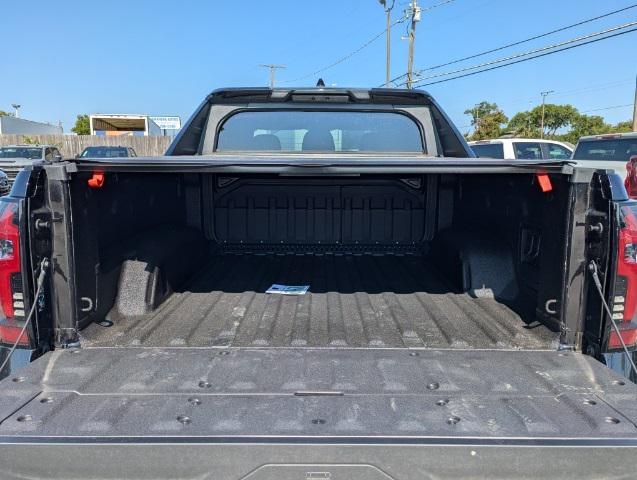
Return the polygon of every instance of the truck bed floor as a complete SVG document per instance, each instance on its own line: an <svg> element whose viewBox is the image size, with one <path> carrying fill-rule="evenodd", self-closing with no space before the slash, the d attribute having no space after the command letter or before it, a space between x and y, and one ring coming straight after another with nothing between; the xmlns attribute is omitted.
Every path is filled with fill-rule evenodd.
<svg viewBox="0 0 637 480"><path fill-rule="evenodd" d="M454 292L444 276L422 257L415 255L274 255L223 254L212 256L209 263L180 292L176 292L153 313L143 317L116 319L109 328L94 323L83 331L83 346L148 346L171 347L250 346L267 347L397 347L515 349L555 349L558 334L537 323L528 323L510 308L490 298L474 298L465 293ZM266 290L274 283L289 285L310 285L309 293L297 296L265 294Z"/></svg>

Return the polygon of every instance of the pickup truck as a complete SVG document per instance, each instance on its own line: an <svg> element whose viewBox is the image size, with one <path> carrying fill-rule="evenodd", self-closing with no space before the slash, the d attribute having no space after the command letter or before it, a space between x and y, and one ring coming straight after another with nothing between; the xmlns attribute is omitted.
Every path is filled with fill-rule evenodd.
<svg viewBox="0 0 637 480"><path fill-rule="evenodd" d="M604 355L637 347L637 203L628 199L621 179L611 172L576 167L567 161L477 159L434 98L422 91L391 89L241 89L216 90L203 101L163 157L85 158L29 167L19 173L10 196L0 199L0 329L8 377L0 383L0 476L4 478L197 479L628 478L634 476L637 453L637 386L603 365ZM11 347L34 360L16 370Z"/></svg>

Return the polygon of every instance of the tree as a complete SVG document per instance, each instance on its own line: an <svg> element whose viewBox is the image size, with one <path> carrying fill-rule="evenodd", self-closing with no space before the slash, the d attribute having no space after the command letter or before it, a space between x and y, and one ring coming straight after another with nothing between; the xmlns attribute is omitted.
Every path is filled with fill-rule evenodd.
<svg viewBox="0 0 637 480"><path fill-rule="evenodd" d="M80 115L77 115L75 126L70 130L78 135L90 135L89 116L84 114Z"/></svg>
<svg viewBox="0 0 637 480"><path fill-rule="evenodd" d="M465 115L471 115L472 118L471 123L474 127L474 133L468 138L471 140L479 140L499 137L502 133L502 125L507 123L508 119L495 103L490 103L483 100L473 108L465 110Z"/></svg>
<svg viewBox="0 0 637 480"><path fill-rule="evenodd" d="M538 106L529 111L520 112L513 116L506 128L507 131L519 137L536 138L541 136L542 118L542 106ZM567 105L546 104L544 110L544 135L550 137L555 136L558 130L564 128L568 127L578 118L579 114L576 108L571 105Z"/></svg>
<svg viewBox="0 0 637 480"><path fill-rule="evenodd" d="M573 106L568 104L564 105L546 104L544 108L544 125L545 135L552 136L556 134L557 130L570 126L574 120L578 118L579 114L578 110ZM531 111L536 124L538 127L542 125L542 107L538 106Z"/></svg>
<svg viewBox="0 0 637 480"><path fill-rule="evenodd" d="M13 114L12 113L1 110L0 111L0 117L5 116L13 116Z"/></svg>
<svg viewBox="0 0 637 480"><path fill-rule="evenodd" d="M572 143L576 143L580 137L588 135L597 135L610 133L613 127L607 124L601 116L591 116L583 114L579 114L571 123L571 129L568 133L559 136L559 139Z"/></svg>
<svg viewBox="0 0 637 480"><path fill-rule="evenodd" d="M536 125L532 112L528 111L520 112L514 115L506 126L506 132L518 137L527 138L538 138L540 135L540 130L538 125Z"/></svg>
<svg viewBox="0 0 637 480"><path fill-rule="evenodd" d="M620 122L613 126L612 127L612 132L615 133L625 133L632 132L633 123L630 119L626 121Z"/></svg>

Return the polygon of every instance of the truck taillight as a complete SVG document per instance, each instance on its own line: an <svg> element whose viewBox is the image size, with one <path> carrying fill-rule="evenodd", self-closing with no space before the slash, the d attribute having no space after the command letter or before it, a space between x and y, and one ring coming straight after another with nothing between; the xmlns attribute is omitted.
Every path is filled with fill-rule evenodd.
<svg viewBox="0 0 637 480"><path fill-rule="evenodd" d="M29 345L29 340L26 334L20 337L20 333L24 324L25 314L24 294L22 282L19 224L19 204L5 200L0 202L0 337L0 344L12 344L17 341L20 345Z"/></svg>
<svg viewBox="0 0 637 480"><path fill-rule="evenodd" d="M614 295L612 302L612 310L613 318L617 323L623 340L627 347L633 349L637 349L637 318L636 314L637 306L637 218L632 207L622 207L621 212L622 225L619 234L617 266L617 274L615 282ZM611 329L608 345L609 350L617 350L623 348L615 330Z"/></svg>
<svg viewBox="0 0 637 480"><path fill-rule="evenodd" d="M636 199L637 197L637 156L632 156L626 165L627 175L625 181L625 187L629 198Z"/></svg>

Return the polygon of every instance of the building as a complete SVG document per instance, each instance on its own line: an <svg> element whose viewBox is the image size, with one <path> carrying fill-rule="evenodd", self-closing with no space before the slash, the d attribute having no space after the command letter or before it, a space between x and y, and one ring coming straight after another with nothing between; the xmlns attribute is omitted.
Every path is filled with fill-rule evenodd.
<svg viewBox="0 0 637 480"><path fill-rule="evenodd" d="M104 136L162 136L162 131L159 127L148 115L128 114L91 114L89 117L91 135Z"/></svg>
<svg viewBox="0 0 637 480"><path fill-rule="evenodd" d="M45 123L37 122L11 116L0 116L0 134L31 135L63 135L63 127Z"/></svg>

